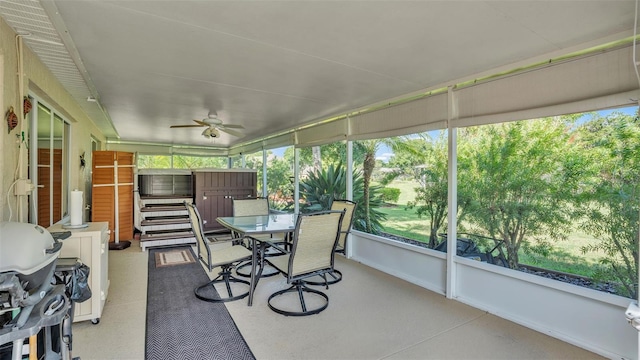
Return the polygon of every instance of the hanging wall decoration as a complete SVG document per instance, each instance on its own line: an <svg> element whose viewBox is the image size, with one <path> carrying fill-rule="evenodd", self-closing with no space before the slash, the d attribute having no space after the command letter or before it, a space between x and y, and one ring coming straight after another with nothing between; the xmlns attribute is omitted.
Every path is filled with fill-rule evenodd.
<svg viewBox="0 0 640 360"><path fill-rule="evenodd" d="M18 118L14 111L14 108L11 106L8 111L6 115L8 127L8 131L9 133L17 126L18 122Z"/></svg>
<svg viewBox="0 0 640 360"><path fill-rule="evenodd" d="M25 116L30 112L32 108L32 104L30 100L27 96L24 97L23 108L24 114Z"/></svg>

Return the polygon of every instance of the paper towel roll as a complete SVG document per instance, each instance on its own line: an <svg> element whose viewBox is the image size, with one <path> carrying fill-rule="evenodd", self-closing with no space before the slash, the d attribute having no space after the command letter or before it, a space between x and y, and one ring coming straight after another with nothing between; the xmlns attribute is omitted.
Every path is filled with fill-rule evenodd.
<svg viewBox="0 0 640 360"><path fill-rule="evenodd" d="M83 192L78 190L73 190L71 194L70 215L70 225L75 226L83 224Z"/></svg>

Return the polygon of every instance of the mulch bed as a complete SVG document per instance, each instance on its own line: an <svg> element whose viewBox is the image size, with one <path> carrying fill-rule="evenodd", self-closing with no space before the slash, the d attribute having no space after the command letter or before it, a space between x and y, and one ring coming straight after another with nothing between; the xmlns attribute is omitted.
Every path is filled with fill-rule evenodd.
<svg viewBox="0 0 640 360"><path fill-rule="evenodd" d="M522 266L517 270L527 273L567 283L600 291L613 294L617 294L616 288L616 284L607 282L597 282L585 277L578 276L570 274L557 272L533 267ZM425 248L429 248L427 243L383 232L380 236L405 243Z"/></svg>

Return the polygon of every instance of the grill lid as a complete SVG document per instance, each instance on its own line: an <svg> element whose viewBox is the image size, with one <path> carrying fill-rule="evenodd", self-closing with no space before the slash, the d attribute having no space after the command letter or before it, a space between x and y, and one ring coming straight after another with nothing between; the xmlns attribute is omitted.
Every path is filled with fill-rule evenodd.
<svg viewBox="0 0 640 360"><path fill-rule="evenodd" d="M11 222L0 222L0 273L4 272L13 271L25 275L29 275L35 273L57 259L62 243L56 242L47 230L37 225L27 223Z"/></svg>

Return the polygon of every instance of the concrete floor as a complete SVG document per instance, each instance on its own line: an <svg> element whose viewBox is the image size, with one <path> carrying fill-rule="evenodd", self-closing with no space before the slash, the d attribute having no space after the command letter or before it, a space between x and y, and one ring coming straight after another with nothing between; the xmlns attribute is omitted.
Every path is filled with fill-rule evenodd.
<svg viewBox="0 0 640 360"><path fill-rule="evenodd" d="M267 299L270 294L287 286L282 276L263 278L257 288L253 306L248 308L246 299L225 304L257 359L601 359L598 355L476 309L339 256L335 265L344 275L343 281L330 287L326 292L330 299L329 307L321 314L298 318L279 315L267 308ZM110 277L109 294L100 323L95 326L88 321L73 324L73 355L84 359L144 359L147 276L147 253L140 251L139 244L134 242L130 248L122 251L109 251Z"/></svg>

